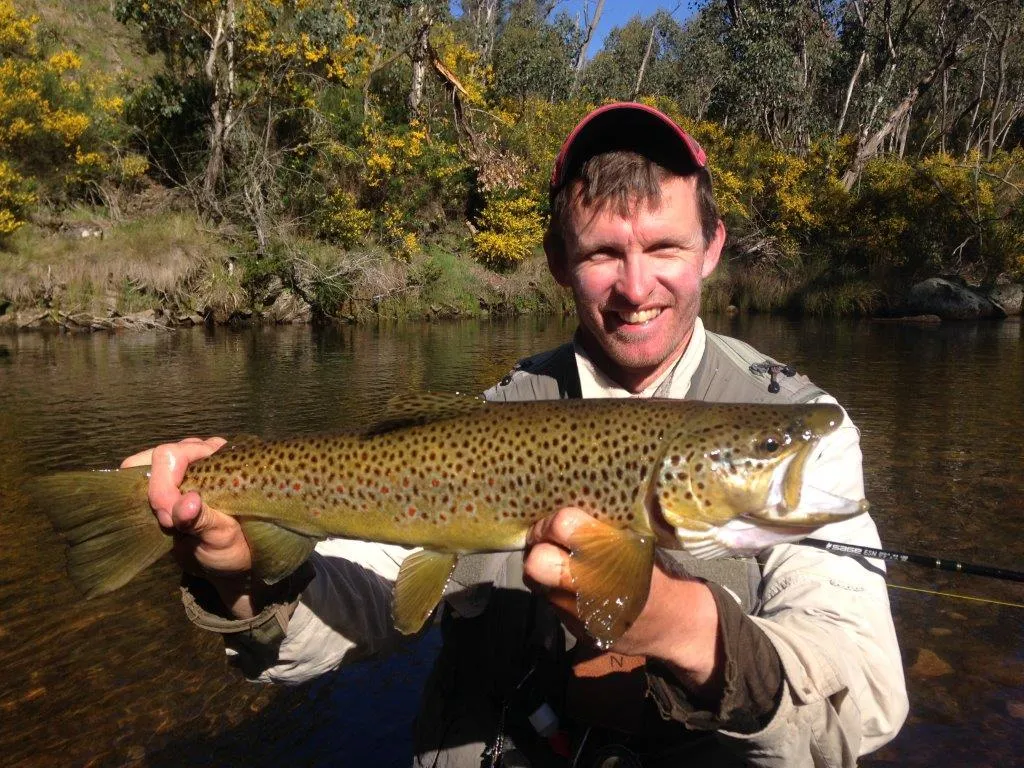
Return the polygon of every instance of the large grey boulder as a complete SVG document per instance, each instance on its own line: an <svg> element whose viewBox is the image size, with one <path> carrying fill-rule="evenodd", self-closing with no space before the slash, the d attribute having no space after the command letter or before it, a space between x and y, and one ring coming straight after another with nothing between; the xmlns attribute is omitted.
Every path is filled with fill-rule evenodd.
<svg viewBox="0 0 1024 768"><path fill-rule="evenodd" d="M1024 284L1018 283L1006 283L1008 284L997 285L988 292L988 298L1000 307L1009 316L1014 316L1022 314L1022 303L1024 303Z"/></svg>
<svg viewBox="0 0 1024 768"><path fill-rule="evenodd" d="M1005 317L1006 313L988 297L966 285L941 278L930 278L916 284L911 288L907 297L907 309L910 314L934 314L945 320L964 320Z"/></svg>

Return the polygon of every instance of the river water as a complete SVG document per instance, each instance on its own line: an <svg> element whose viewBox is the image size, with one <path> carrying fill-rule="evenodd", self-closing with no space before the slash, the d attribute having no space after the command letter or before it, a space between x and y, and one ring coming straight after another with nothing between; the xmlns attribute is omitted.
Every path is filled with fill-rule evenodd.
<svg viewBox="0 0 1024 768"><path fill-rule="evenodd" d="M126 455L157 442L192 435L249 433L277 437L369 424L391 394L429 390L478 392L500 377L518 357L560 343L573 329L559 318L377 328L208 330L79 336L28 334L0 336L0 722L0 763L17 766L196 765L408 765L408 728L438 639L433 635L389 659L360 664L292 690L246 684L226 663L218 639L191 627L180 612L173 564L163 562L117 593L83 604L63 574L63 546L20 490L25 477L57 469L111 467ZM1020 321L930 326L739 317L709 319L708 327L737 336L798 367L841 400L862 430L868 495L886 547L1024 570L1024 334ZM1024 585L903 565L890 567L890 592L911 692L911 717L898 738L862 765L1010 765L1024 750Z"/></svg>

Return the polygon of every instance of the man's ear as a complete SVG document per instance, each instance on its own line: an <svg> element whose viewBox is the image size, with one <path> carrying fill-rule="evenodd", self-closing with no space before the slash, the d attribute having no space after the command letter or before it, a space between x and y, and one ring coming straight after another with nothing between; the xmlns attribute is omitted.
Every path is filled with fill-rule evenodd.
<svg viewBox="0 0 1024 768"><path fill-rule="evenodd" d="M550 273L559 285L566 287L570 286L569 276L568 261L563 242L549 230L545 234L543 244Z"/></svg>
<svg viewBox="0 0 1024 768"><path fill-rule="evenodd" d="M719 262L722 251L726 240L727 232L723 221L719 219L717 225L715 234L712 240L706 248L702 268L702 278L706 278L710 276Z"/></svg>

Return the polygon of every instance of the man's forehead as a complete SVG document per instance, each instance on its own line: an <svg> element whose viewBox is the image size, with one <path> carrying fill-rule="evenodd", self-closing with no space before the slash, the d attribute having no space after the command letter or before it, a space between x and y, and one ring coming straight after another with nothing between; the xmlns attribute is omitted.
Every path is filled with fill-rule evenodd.
<svg viewBox="0 0 1024 768"><path fill-rule="evenodd" d="M685 177L672 175L659 182L659 194L655 196L639 191L618 191L587 200L584 191L584 181L577 179L571 183L569 202L569 224L574 228L580 224L604 213L609 212L628 218L642 212L658 212L667 205L682 203L692 203L696 211L697 202L696 177L690 176Z"/></svg>

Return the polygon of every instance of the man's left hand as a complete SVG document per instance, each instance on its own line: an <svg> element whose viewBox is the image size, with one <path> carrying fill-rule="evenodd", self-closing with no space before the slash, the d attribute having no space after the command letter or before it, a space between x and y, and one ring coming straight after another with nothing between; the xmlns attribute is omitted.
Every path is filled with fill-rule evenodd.
<svg viewBox="0 0 1024 768"><path fill-rule="evenodd" d="M614 652L657 658L668 665L686 688L704 697L719 695L722 677L717 608L711 592L701 580L671 574L656 562L644 608L628 631L614 642ZM567 627L579 638L585 638L586 634L576 612L576 595L571 574L571 555L577 533L586 526L606 525L579 508L568 507L536 523L529 532L523 573L531 587L548 598L558 611Z"/></svg>

